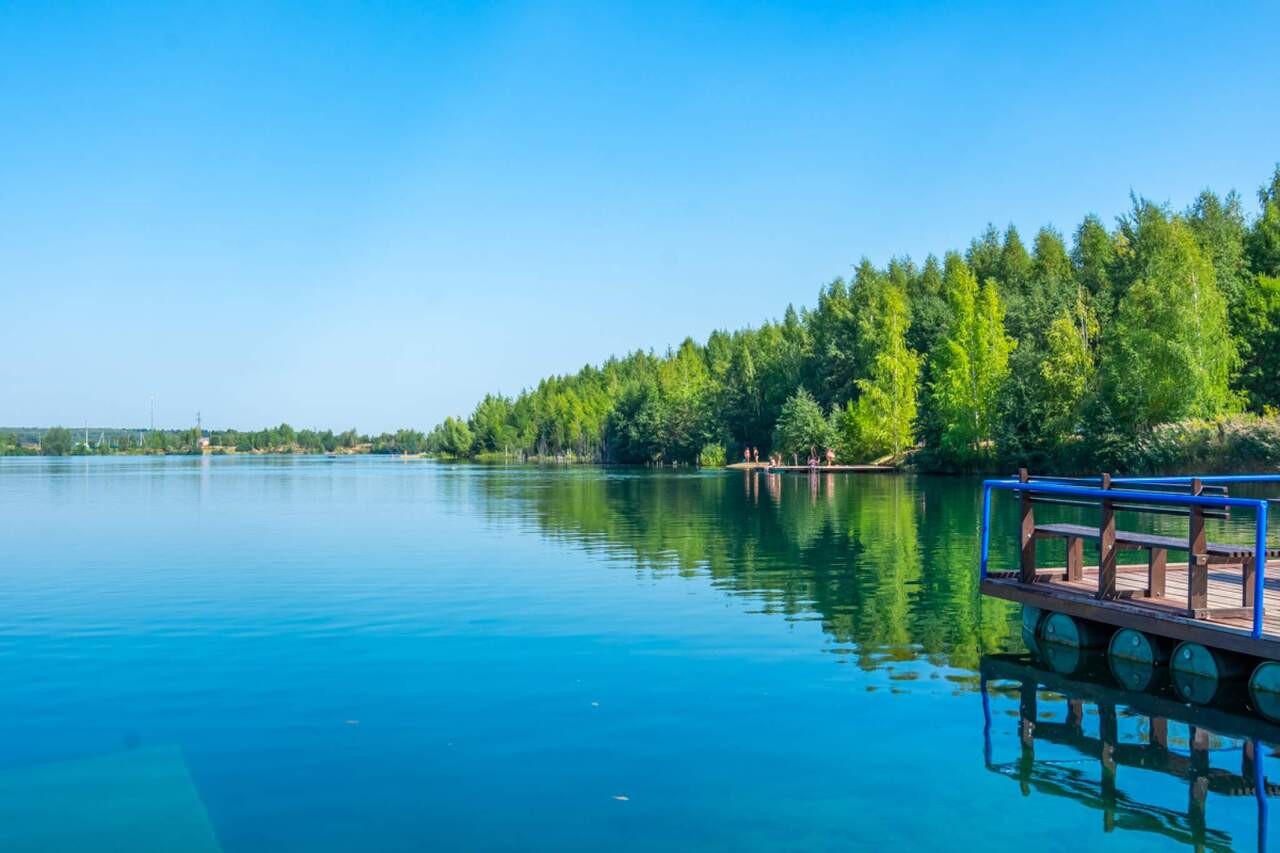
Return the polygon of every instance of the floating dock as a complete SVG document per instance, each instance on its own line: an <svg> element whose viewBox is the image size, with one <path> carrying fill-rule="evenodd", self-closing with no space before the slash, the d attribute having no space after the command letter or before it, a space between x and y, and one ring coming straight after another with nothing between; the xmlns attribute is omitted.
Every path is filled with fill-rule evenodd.
<svg viewBox="0 0 1280 853"><path fill-rule="evenodd" d="M1275 475L1142 478L1033 478L1023 469L1017 477L984 482L981 573L981 593L1023 604L1025 628L1038 640L1077 648L1116 648L1117 632L1125 631L1121 650L1138 649L1135 659L1149 669L1167 666L1177 675L1176 689L1186 701L1209 703L1222 697L1222 685L1239 680L1248 682L1247 701L1267 718L1280 721L1280 549L1267 545L1268 499L1232 497L1227 489L1240 483L1280 485ZM1019 517L1015 570L989 571L992 502L1000 495L1011 495ZM1143 530L1154 516L1185 518L1185 535L1163 535ZM1036 509L1053 506L1057 515L1074 514L1079 523L1037 523ZM1233 518L1232 529L1209 535L1209 524ZM1120 563L1121 552L1137 553L1143 562ZM1253 524L1242 536L1239 519Z"/></svg>
<svg viewBox="0 0 1280 853"><path fill-rule="evenodd" d="M727 467L732 470L759 471L766 473L793 473L816 474L843 473L898 473L901 469L895 466L867 464L857 465L806 466L802 465L792 465L772 466L767 463L742 463L732 463Z"/></svg>

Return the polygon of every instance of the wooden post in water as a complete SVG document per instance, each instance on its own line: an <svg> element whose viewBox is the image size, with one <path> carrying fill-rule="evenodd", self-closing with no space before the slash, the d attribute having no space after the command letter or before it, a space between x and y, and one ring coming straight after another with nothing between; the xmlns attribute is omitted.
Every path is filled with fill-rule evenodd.
<svg viewBox="0 0 1280 853"><path fill-rule="evenodd" d="M1099 567L1097 599L1112 599L1116 597L1117 591L1116 574L1117 570L1116 529L1114 508L1111 499L1103 499L1099 529ZM1111 489L1111 478L1109 473L1102 473L1101 478L1101 489Z"/></svg>
<svg viewBox="0 0 1280 853"><path fill-rule="evenodd" d="M1206 809L1208 790L1210 764L1209 759L1209 739L1207 730L1192 726L1190 732L1190 759L1188 821L1194 839L1199 840L1203 838L1206 830Z"/></svg>
<svg viewBox="0 0 1280 853"><path fill-rule="evenodd" d="M1035 748L1034 730L1037 717L1037 705L1038 683L1033 679L1023 678L1020 684L1019 727L1020 755L1019 760L1019 772L1020 786L1023 796L1029 796L1032 791L1030 781L1034 770Z"/></svg>
<svg viewBox="0 0 1280 853"><path fill-rule="evenodd" d="M1117 777L1118 764L1115 758L1115 750L1118 743L1118 717L1115 705L1099 704L1097 708L1099 715L1099 739L1101 743L1100 759L1101 767L1101 797L1103 808L1103 832L1112 832L1117 825L1116 812L1118 798Z"/></svg>
<svg viewBox="0 0 1280 853"><path fill-rule="evenodd" d="M1203 509L1197 505L1191 505L1189 509L1188 566L1188 614L1199 619L1208 608L1208 589L1207 542ZM1190 486L1192 495L1200 495L1203 487L1199 478L1193 478Z"/></svg>
<svg viewBox="0 0 1280 853"><path fill-rule="evenodd" d="M1067 706L1066 721L1073 729L1077 734L1083 730L1084 712L1083 699L1068 699Z"/></svg>
<svg viewBox="0 0 1280 853"><path fill-rule="evenodd" d="M1034 583L1036 578L1036 557L1034 512L1030 492L1024 489L1020 493L1021 525L1020 580L1024 583ZM1018 474L1019 482L1025 484L1029 482L1029 475L1026 468L1020 468Z"/></svg>
<svg viewBox="0 0 1280 853"><path fill-rule="evenodd" d="M1168 722L1167 718L1159 717L1149 717L1149 745L1166 751L1168 747Z"/></svg>

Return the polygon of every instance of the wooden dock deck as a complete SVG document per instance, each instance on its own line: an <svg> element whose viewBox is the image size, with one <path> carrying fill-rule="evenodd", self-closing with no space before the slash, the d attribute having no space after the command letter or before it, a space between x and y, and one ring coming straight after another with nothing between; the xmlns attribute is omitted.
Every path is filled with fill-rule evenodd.
<svg viewBox="0 0 1280 853"><path fill-rule="evenodd" d="M771 466L767 463L734 463L726 467L735 470L742 470L747 471L756 470L768 473L814 473L818 474L841 473L897 473L902 470L896 466L878 465L871 464L818 466L814 469L804 465L793 465Z"/></svg>
<svg viewBox="0 0 1280 853"><path fill-rule="evenodd" d="M1169 564L1166 569L1166 595L1155 598L1144 597L1147 581L1147 565L1126 565L1118 567L1116 578L1118 598L1098 600L1098 566L1086 566L1081 580L1067 580L1065 569L1040 569L1033 584L1022 583L1017 572L992 572L982 584L984 594L1090 620L1265 658L1280 659L1280 562L1268 563L1268 579L1265 590L1263 638L1251 638L1252 619L1239 616L1214 616L1197 620L1188 616L1187 587L1189 574L1186 564ZM1240 570L1209 571L1208 596L1212 608L1239 608L1243 594Z"/></svg>

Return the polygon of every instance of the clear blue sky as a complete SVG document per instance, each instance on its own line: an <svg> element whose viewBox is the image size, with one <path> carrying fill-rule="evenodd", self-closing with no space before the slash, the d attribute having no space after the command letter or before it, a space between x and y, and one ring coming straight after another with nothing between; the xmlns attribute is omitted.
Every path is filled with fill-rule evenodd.
<svg viewBox="0 0 1280 853"><path fill-rule="evenodd" d="M299 427L426 428L446 414L466 412L486 390L516 391L542 377L638 347L662 350L685 337L778 316L788 302L812 305L818 287L858 261L963 247L989 220L1031 232L1047 222L1068 233L1091 210L1111 221L1135 191L1182 208L1204 186L1252 197L1280 157L1280 5L1148 4L664 4L226 3L13 3L0 8L0 425L144 425L151 393L161 426L187 426L201 409L207 426L249 428L287 420Z"/></svg>

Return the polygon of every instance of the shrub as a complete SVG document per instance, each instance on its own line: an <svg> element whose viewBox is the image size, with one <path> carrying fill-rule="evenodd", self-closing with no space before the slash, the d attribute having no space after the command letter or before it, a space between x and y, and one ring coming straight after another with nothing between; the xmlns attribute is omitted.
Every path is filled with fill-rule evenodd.
<svg viewBox="0 0 1280 853"><path fill-rule="evenodd" d="M718 443L711 443L703 446L699 452L698 463L700 467L723 467L726 459L726 452L724 446Z"/></svg>

